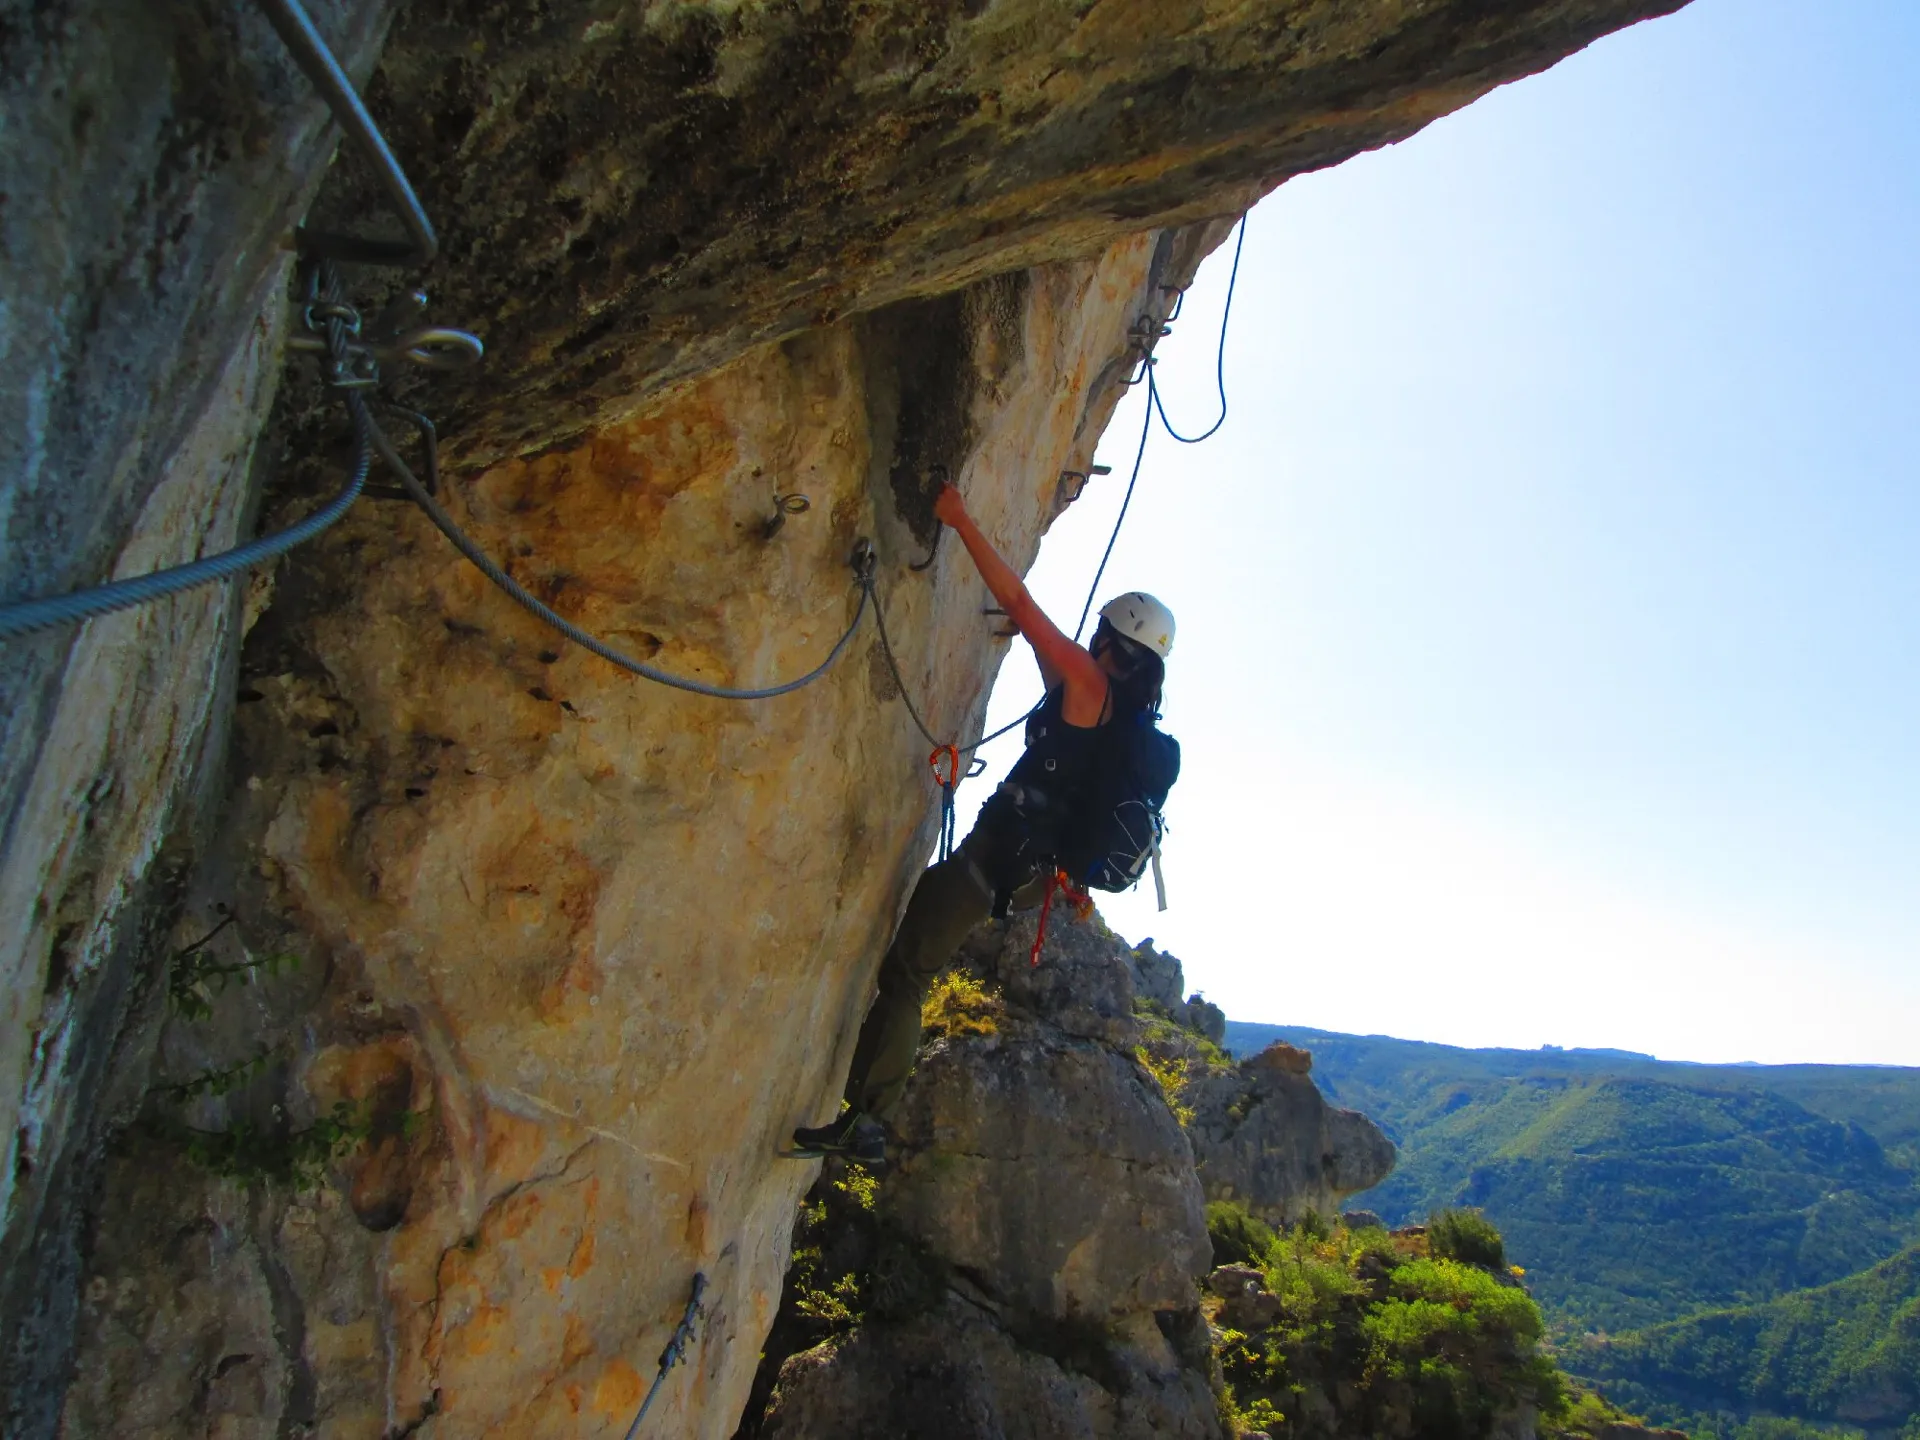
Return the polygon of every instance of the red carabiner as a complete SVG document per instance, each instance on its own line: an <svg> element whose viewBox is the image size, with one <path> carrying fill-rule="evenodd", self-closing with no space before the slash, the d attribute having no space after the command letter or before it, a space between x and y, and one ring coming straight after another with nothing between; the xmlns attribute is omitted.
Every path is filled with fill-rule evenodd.
<svg viewBox="0 0 1920 1440"><path fill-rule="evenodd" d="M944 789L950 789L956 786L961 774L961 765L958 747L954 743L934 748L928 761L937 785ZM944 777L941 772L941 762L943 758L947 763L947 773Z"/></svg>

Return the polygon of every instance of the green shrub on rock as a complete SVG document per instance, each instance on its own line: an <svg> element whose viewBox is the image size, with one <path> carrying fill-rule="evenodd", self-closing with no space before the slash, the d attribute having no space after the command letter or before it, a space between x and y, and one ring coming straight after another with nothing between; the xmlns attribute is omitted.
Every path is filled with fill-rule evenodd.
<svg viewBox="0 0 1920 1440"><path fill-rule="evenodd" d="M1232 1284L1209 1306L1227 1391L1221 1409L1240 1435L1259 1430L1278 1440L1328 1440L1359 1434L1389 1440L1470 1440L1536 1413L1548 1420L1544 1433L1575 1408L1576 1395L1539 1345L1544 1329L1540 1311L1526 1291L1498 1267L1433 1250L1430 1231L1351 1230L1341 1224L1302 1225L1263 1241L1259 1222L1234 1205L1209 1206L1209 1229L1222 1259L1260 1268L1267 1294L1242 1296ZM1498 1232L1476 1215L1466 1226L1443 1230L1450 1248L1465 1234L1469 1254L1503 1259Z"/></svg>
<svg viewBox="0 0 1920 1440"><path fill-rule="evenodd" d="M1214 1201L1206 1205L1206 1219L1215 1267L1234 1263L1263 1265L1276 1238L1272 1228L1235 1201Z"/></svg>
<svg viewBox="0 0 1920 1440"><path fill-rule="evenodd" d="M1495 1271L1506 1269L1503 1239L1496 1227L1476 1208L1444 1210L1431 1217L1427 1229L1429 1252L1437 1258L1449 1259Z"/></svg>

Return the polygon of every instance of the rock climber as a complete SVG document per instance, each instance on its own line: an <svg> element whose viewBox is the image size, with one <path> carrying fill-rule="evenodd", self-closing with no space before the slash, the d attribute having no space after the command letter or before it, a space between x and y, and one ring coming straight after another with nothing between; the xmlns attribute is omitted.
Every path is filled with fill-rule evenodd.
<svg viewBox="0 0 1920 1440"><path fill-rule="evenodd" d="M1056 627L974 522L956 489L945 485L934 501L935 517L958 534L995 601L1034 650L1047 693L1027 723L1026 750L951 857L923 872L879 972L877 994L861 1028L844 1094L846 1108L828 1125L795 1129L793 1155L804 1159L833 1153L873 1164L885 1159L885 1131L876 1117L887 1112L904 1090L920 1045L922 1006L932 982L949 963L968 931L990 915L1038 903L1059 836L1085 792L1111 726L1156 715L1175 624L1169 608L1143 592L1126 593L1106 603L1091 641L1083 647Z"/></svg>

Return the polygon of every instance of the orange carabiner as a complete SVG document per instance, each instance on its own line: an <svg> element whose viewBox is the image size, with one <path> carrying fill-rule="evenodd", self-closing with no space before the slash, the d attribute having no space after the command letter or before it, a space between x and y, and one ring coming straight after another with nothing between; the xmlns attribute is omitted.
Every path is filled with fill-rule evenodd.
<svg viewBox="0 0 1920 1440"><path fill-rule="evenodd" d="M961 765L958 747L954 743L936 747L930 754L928 762L937 784L944 789L950 789L956 786L961 774ZM943 758L947 763L947 773L944 777L941 772L941 762Z"/></svg>

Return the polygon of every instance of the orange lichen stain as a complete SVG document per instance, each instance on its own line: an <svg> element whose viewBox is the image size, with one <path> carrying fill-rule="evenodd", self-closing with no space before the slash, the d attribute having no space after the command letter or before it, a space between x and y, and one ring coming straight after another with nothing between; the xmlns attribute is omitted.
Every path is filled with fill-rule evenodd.
<svg viewBox="0 0 1920 1440"><path fill-rule="evenodd" d="M685 1226L685 1238L688 1248L697 1254L705 1254L708 1211L707 1204L702 1196L697 1193L689 1201Z"/></svg>
<svg viewBox="0 0 1920 1440"><path fill-rule="evenodd" d="M551 1294L557 1294L561 1284L567 1273L564 1269L557 1267L547 1267L542 1269L541 1276L544 1288Z"/></svg>
<svg viewBox="0 0 1920 1440"><path fill-rule="evenodd" d="M328 1046L317 1053L307 1075L308 1091L324 1104L339 1099L363 1101L383 1090L405 1088L409 1096L413 1087L412 1044L410 1037L398 1036L359 1046Z"/></svg>
<svg viewBox="0 0 1920 1440"><path fill-rule="evenodd" d="M444 1293L457 1286L471 1283L473 1279L474 1263L474 1252L464 1246L455 1246L447 1250L442 1257L437 1276L439 1290Z"/></svg>
<svg viewBox="0 0 1920 1440"><path fill-rule="evenodd" d="M492 1350L502 1328L506 1325L508 1318L506 1310L502 1307L483 1304L477 1308L469 1319L459 1328L458 1336L462 1350L469 1356L482 1356Z"/></svg>
<svg viewBox="0 0 1920 1440"><path fill-rule="evenodd" d="M624 1415L636 1406L641 1398L642 1384L640 1376L626 1361L616 1359L602 1373L595 1385L593 1407L599 1413Z"/></svg>
<svg viewBox="0 0 1920 1440"><path fill-rule="evenodd" d="M524 894L514 894L507 899L505 906L505 918L509 923L531 927L539 925L545 921L548 913L546 905L536 895Z"/></svg>
<svg viewBox="0 0 1920 1440"><path fill-rule="evenodd" d="M578 1279L592 1267L595 1242L593 1231L584 1232L575 1247L566 1270L567 1275L571 1278Z"/></svg>
<svg viewBox="0 0 1920 1440"><path fill-rule="evenodd" d="M577 1315L569 1315L566 1320L562 1349L561 1362L563 1368L570 1368L594 1352L596 1348L587 1327Z"/></svg>
<svg viewBox="0 0 1920 1440"><path fill-rule="evenodd" d="M545 1207L539 1193L530 1191L515 1195L497 1207L488 1229L490 1238L497 1241L517 1239L529 1229Z"/></svg>
<svg viewBox="0 0 1920 1440"><path fill-rule="evenodd" d="M542 990L540 1001L542 1018L550 1021L566 1018L568 1014L583 1014L591 1007L588 998L602 989L603 976L597 957L589 947L582 946L564 970Z"/></svg>
<svg viewBox="0 0 1920 1440"><path fill-rule="evenodd" d="M571 1412L577 1416L580 1412L584 1396L580 1387L576 1384L569 1384L565 1388L563 1393Z"/></svg>
<svg viewBox="0 0 1920 1440"><path fill-rule="evenodd" d="M493 1186L503 1189L526 1180L538 1169L547 1151L547 1136L543 1125L499 1109L489 1109L486 1114L486 1152L489 1163L489 1180Z"/></svg>

